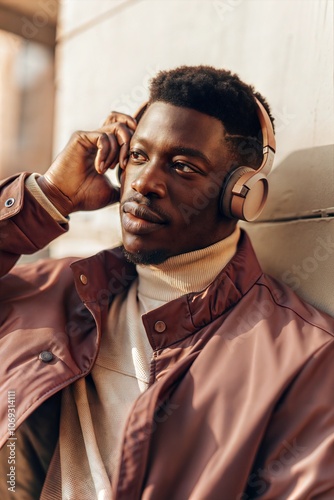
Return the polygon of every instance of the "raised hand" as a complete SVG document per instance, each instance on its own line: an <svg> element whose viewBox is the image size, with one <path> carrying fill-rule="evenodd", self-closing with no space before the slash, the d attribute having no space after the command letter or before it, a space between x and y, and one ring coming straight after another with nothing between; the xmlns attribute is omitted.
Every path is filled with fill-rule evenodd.
<svg viewBox="0 0 334 500"><path fill-rule="evenodd" d="M136 126L136 120L130 116L121 113L113 112L108 116L102 128L92 132L78 131L73 134L63 151L59 154L46 173L38 179L38 183L50 200L63 215L67 215L72 212L82 210L94 210L116 202L119 198L119 189L113 185L105 174L108 169L113 169L119 161L123 167L127 157L130 141Z"/></svg>

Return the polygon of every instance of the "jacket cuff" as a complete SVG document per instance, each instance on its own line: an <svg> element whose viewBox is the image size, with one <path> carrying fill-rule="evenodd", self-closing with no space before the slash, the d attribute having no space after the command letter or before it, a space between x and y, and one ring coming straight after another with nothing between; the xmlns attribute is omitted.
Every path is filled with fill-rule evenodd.
<svg viewBox="0 0 334 500"><path fill-rule="evenodd" d="M54 184L48 179L44 176L38 176L37 182L40 188L48 199L61 214L66 217L69 213L73 212L73 205L70 199L59 190L55 184Z"/></svg>
<svg viewBox="0 0 334 500"><path fill-rule="evenodd" d="M25 180L31 174L26 172L18 175L15 175L0 182L0 228L2 232L0 234L0 247L3 251L24 254L30 254L42 248L54 239L68 230L68 222L59 224L35 198L25 186Z"/></svg>
<svg viewBox="0 0 334 500"><path fill-rule="evenodd" d="M51 216L56 221L61 224L67 224L70 217L64 217L55 206L49 199L38 184L37 180L41 175L33 172L25 181L25 186L35 198L42 206Z"/></svg>

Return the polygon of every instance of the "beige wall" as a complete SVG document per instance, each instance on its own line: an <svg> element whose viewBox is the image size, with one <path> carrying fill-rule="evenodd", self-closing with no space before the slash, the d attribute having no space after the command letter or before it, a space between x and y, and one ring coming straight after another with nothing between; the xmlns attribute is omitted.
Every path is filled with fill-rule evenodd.
<svg viewBox="0 0 334 500"><path fill-rule="evenodd" d="M57 91L54 154L60 150L75 129L91 129L99 126L110 110L115 108L132 113L145 97L148 79L159 69L169 68L182 64L208 64L233 70L267 96L276 117L277 139L277 164L294 150L332 143L334 134L332 73L333 65L333 0L327 0L128 0L65 0L61 2L57 50ZM54 254L71 253L84 254L117 241L111 230L115 217L115 209L106 209L100 214L77 214L72 218L73 228L72 235L56 243L53 248Z"/></svg>

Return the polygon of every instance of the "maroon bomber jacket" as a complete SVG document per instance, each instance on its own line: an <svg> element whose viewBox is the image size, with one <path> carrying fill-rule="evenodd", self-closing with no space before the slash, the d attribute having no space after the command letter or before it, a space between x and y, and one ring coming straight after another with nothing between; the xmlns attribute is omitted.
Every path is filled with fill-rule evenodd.
<svg viewBox="0 0 334 500"><path fill-rule="evenodd" d="M126 425L117 477L113 478L114 499L174 500L235 499L334 499L334 320L301 301L288 287L263 274L246 233L242 232L236 255L205 290L185 295L144 315L142 320L153 350L150 386L134 403ZM124 291L136 276L135 267L125 261L120 250L105 251L87 259L46 260L31 265L12 267L20 254L34 252L68 229L55 222L24 188L25 174L5 181L1 189L1 216L0 345L1 352L0 375L1 386L0 433L3 456L8 456L12 436L8 424L7 394L15 394L15 414L18 448L26 446L21 456L33 453L40 466L29 474L30 457L16 473L17 487L26 492L24 498L37 498L56 444L61 390L81 377L88 377L96 358L109 307L115 295ZM10 466L2 459L0 486L1 498L8 498L2 468ZM49 444L49 453L41 448L41 435ZM9 199L15 200L10 207L4 202ZM78 498L85 500L81 493L78 484ZM31 432L38 421L38 432ZM55 498L46 492L43 498Z"/></svg>

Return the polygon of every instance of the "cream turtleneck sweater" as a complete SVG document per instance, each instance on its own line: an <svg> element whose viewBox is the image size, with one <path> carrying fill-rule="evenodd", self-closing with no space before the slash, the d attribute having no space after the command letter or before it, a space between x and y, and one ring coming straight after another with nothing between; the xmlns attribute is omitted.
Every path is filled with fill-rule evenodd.
<svg viewBox="0 0 334 500"><path fill-rule="evenodd" d="M204 289L214 280L217 275L233 256L235 252L240 233L238 225L236 230L228 237L206 248L175 256L168 259L162 264L154 266L137 266L137 271L139 276L138 289L138 296L145 297L165 303L179 297L184 294L192 292L198 292ZM152 303L152 308L158 307Z"/></svg>

